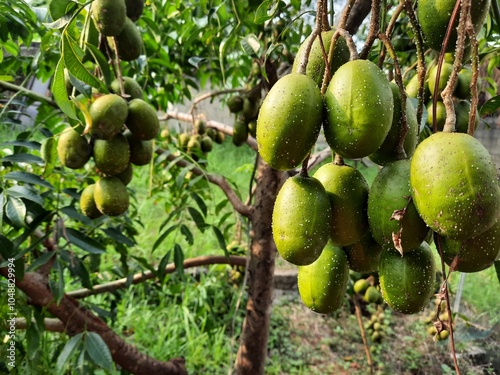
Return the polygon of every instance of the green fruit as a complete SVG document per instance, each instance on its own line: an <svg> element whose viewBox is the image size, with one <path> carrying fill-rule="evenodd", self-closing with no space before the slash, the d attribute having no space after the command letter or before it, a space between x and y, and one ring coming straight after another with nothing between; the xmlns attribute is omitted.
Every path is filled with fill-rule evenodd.
<svg viewBox="0 0 500 375"><path fill-rule="evenodd" d="M120 133L110 140L95 140L93 150L93 154L96 167L103 173L109 176L111 176L119 173L126 169L129 163L130 157L130 148L129 143L123 134Z"/></svg>
<svg viewBox="0 0 500 375"><path fill-rule="evenodd" d="M237 113L243 110L244 99L241 96L237 95L229 98L227 102L227 105L231 113Z"/></svg>
<svg viewBox="0 0 500 375"><path fill-rule="evenodd" d="M417 12L418 20L424 36L425 41L429 47L437 51L441 50L445 37L446 33L456 1L454 0L419 0ZM488 13L490 5L490 0L477 0L471 7L471 17L476 35L479 31ZM456 46L457 36L457 31L459 16L452 27L451 32L447 46L446 52L450 52L454 50Z"/></svg>
<svg viewBox="0 0 500 375"><path fill-rule="evenodd" d="M392 91L389 82L380 69L373 63L367 60L353 60L340 67L332 78L325 94L325 100L326 120L324 125L325 137L332 150L341 156L347 158L360 158L370 155L380 148L391 128L394 108Z"/></svg>
<svg viewBox="0 0 500 375"><path fill-rule="evenodd" d="M201 153L201 147L200 138L196 135L192 135L189 140L187 144L187 148L188 152L195 153Z"/></svg>
<svg viewBox="0 0 500 375"><path fill-rule="evenodd" d="M442 65L437 92L436 93L435 88L438 69L438 65L435 65L430 69L429 74L428 83L430 92L432 96L438 96L438 99L441 98L441 92L444 90L453 71L453 65L448 63L443 63Z"/></svg>
<svg viewBox="0 0 500 375"><path fill-rule="evenodd" d="M211 138L207 135L206 135L202 137L201 144L201 148L202 152L210 152L213 148L213 142Z"/></svg>
<svg viewBox="0 0 500 375"><path fill-rule="evenodd" d="M392 124L389 133L378 150L371 154L369 158L374 162L380 165L385 165L399 159L397 149L400 133L403 126L402 108L401 103L401 98L398 86L394 83L390 83L393 95L394 108ZM417 136L419 128L418 124L416 111L410 99L407 97L406 106L406 117L408 128L409 128L404 141L403 146L407 158L411 158L416 147L417 141Z"/></svg>
<svg viewBox="0 0 500 375"><path fill-rule="evenodd" d="M364 177L356 168L346 165L337 165L332 163L328 163L319 168L313 176L321 182L325 189L331 204L332 216L330 232L330 239L335 246L344 246L352 244L360 240L368 228L368 223L366 211L368 198L369 187Z"/></svg>
<svg viewBox="0 0 500 375"><path fill-rule="evenodd" d="M378 331L374 331L371 336L372 341L376 342L380 342L383 337L383 336L382 332Z"/></svg>
<svg viewBox="0 0 500 375"><path fill-rule="evenodd" d="M395 250L391 249L384 249L381 258L379 272L379 279L383 300L394 310L406 314L412 314L421 311L428 303L434 292L434 285L436 274L436 268L431 249L426 243L422 243L420 247L403 256Z"/></svg>
<svg viewBox="0 0 500 375"><path fill-rule="evenodd" d="M159 132L160 126L158 116L156 110L148 103L141 99L133 99L128 104L129 112L125 123L127 127L132 133L136 137L142 140L149 140L155 138Z"/></svg>
<svg viewBox="0 0 500 375"><path fill-rule="evenodd" d="M182 150L186 151L187 149L188 143L190 139L190 135L187 133L180 133L178 137L179 144L179 148Z"/></svg>
<svg viewBox="0 0 500 375"><path fill-rule="evenodd" d="M450 266L453 264L456 271L469 273L481 271L491 266L500 252L500 219L497 219L496 223L489 229L477 236L461 241L454 240L442 237L440 240L443 252L443 258L446 264Z"/></svg>
<svg viewBox="0 0 500 375"><path fill-rule="evenodd" d="M214 141L218 144L223 144L225 139L225 134L221 131L217 131L216 135L215 136Z"/></svg>
<svg viewBox="0 0 500 375"><path fill-rule="evenodd" d="M373 330L376 331L381 331L382 329L382 325L380 323L376 322L375 322L373 326ZM374 304L376 302L375 300Z"/></svg>
<svg viewBox="0 0 500 375"><path fill-rule="evenodd" d="M72 128L68 127L60 135L57 146L57 151L59 159L64 166L73 169L82 168L90 158L91 154L91 148L86 138L82 136Z"/></svg>
<svg viewBox="0 0 500 375"><path fill-rule="evenodd" d="M449 337L450 333L448 330L443 330L439 333L438 338L438 340L445 340Z"/></svg>
<svg viewBox="0 0 500 375"><path fill-rule="evenodd" d="M260 108L260 102L258 99L250 97L245 97L243 101L243 107L241 112L245 122L249 122L257 118Z"/></svg>
<svg viewBox="0 0 500 375"><path fill-rule="evenodd" d="M408 97L413 98L418 98L419 83L418 80L418 74L414 74L410 80L407 84L405 88ZM430 92L429 88L428 81L426 78L424 81L424 103L428 100L430 96Z"/></svg>
<svg viewBox="0 0 500 375"><path fill-rule="evenodd" d="M144 5L144 0L125 0L126 8L126 14L128 18L129 18L133 21L137 21L142 14L143 13Z"/></svg>
<svg viewBox="0 0 500 375"><path fill-rule="evenodd" d="M366 291L370 286L370 285L366 279L362 278L355 282L353 288L355 293L362 294L364 294Z"/></svg>
<svg viewBox="0 0 500 375"><path fill-rule="evenodd" d="M410 160L406 159L388 164L381 169L375 178L372 184L368 200L368 216L371 233L376 241L385 248L388 247L394 247L393 239L393 235L398 233L401 227L400 245L404 253L409 252L419 247L429 231L429 229L425 223L420 217L411 199L410 176ZM396 211L404 216L400 221L392 218ZM404 214L401 210L405 210Z"/></svg>
<svg viewBox="0 0 500 375"><path fill-rule="evenodd" d="M427 327L427 333L431 336L435 336L437 333L437 329L434 325Z"/></svg>
<svg viewBox="0 0 500 375"><path fill-rule="evenodd" d="M205 134L206 130L206 123L203 119L199 118L197 118L194 122L193 127L196 133L201 135Z"/></svg>
<svg viewBox="0 0 500 375"><path fill-rule="evenodd" d="M127 17L123 29L118 36L117 35L114 39L108 38L109 44L117 49L119 58L123 61L132 61L138 58L142 54L144 53L144 46L140 31L133 21Z"/></svg>
<svg viewBox="0 0 500 375"><path fill-rule="evenodd" d="M363 298L367 303L376 303L380 300L381 296L381 294L378 289L374 286L369 286L366 290L364 295Z"/></svg>
<svg viewBox="0 0 500 375"><path fill-rule="evenodd" d="M153 141L151 140L144 141L135 137L132 133L128 132L124 134L130 146L130 163L139 166L147 165L151 162L153 155Z"/></svg>
<svg viewBox="0 0 500 375"><path fill-rule="evenodd" d="M234 145L238 146L238 147L242 145L247 141L248 135L248 128L246 123L241 119L237 119L234 124L233 127L232 141Z"/></svg>
<svg viewBox="0 0 500 375"><path fill-rule="evenodd" d="M96 182L94 192L94 197L97 208L102 213L109 216L117 216L123 214L128 209L129 203L129 196L125 186L119 178L115 177L104 177Z"/></svg>
<svg viewBox="0 0 500 375"><path fill-rule="evenodd" d="M42 140L40 148L40 154L42 159L46 164L50 164L57 158L57 154L56 141L54 137L50 137Z"/></svg>
<svg viewBox="0 0 500 375"><path fill-rule="evenodd" d="M312 177L304 177L299 174L285 181L277 196L273 210L272 223L273 237L278 251L285 260L296 265L307 265L313 263L320 255L328 240L330 227L331 211L329 200L324 188L318 180Z"/></svg>
<svg viewBox="0 0 500 375"><path fill-rule="evenodd" d="M126 187L131 181L133 177L133 168L132 164L129 163L127 167L121 172L113 176L119 178Z"/></svg>
<svg viewBox="0 0 500 375"><path fill-rule="evenodd" d="M346 291L349 278L349 271L346 257L341 248L337 247L330 243L328 243L317 260L311 264L298 267L298 287L299 293L304 304L313 311L318 313L327 314L335 311L340 308L343 302Z"/></svg>
<svg viewBox="0 0 500 375"><path fill-rule="evenodd" d="M459 71L457 84L455 88L454 94L457 98L462 99L471 99L471 89L470 87L472 79L472 70L468 68L464 68Z"/></svg>
<svg viewBox="0 0 500 375"><path fill-rule="evenodd" d="M248 130L250 135L255 138L256 136L257 122L256 120L252 120L247 124Z"/></svg>
<svg viewBox="0 0 500 375"><path fill-rule="evenodd" d="M86 187L82 192L80 198L80 208L83 214L91 219L95 219L103 215L98 209L95 202L94 198L94 194L95 184L91 184Z"/></svg>
<svg viewBox="0 0 500 375"><path fill-rule="evenodd" d="M92 4L92 13L96 27L100 33L106 36L118 36L124 27L126 16L126 6L124 0L95 0Z"/></svg>
<svg viewBox="0 0 500 375"><path fill-rule="evenodd" d="M309 56L305 74L314 80L319 87L321 87L326 66L319 38L316 38L312 45ZM333 55L330 66L330 72L332 75L337 71L339 67L348 62L350 58L350 54L345 40L343 37L339 37L335 44ZM305 54L310 39L310 35L301 45L293 62L292 73L299 73L299 69ZM326 53L327 53L328 55L331 43L331 39L336 30L322 31L321 36Z"/></svg>
<svg viewBox="0 0 500 375"><path fill-rule="evenodd" d="M454 102L454 107L456 116L456 120L455 129L457 132L466 133L468 132L468 128L469 118L471 107L471 103L466 100L460 100ZM474 129L479 125L479 114L476 109L476 113Z"/></svg>
<svg viewBox="0 0 500 375"><path fill-rule="evenodd" d="M411 161L410 174L413 201L421 217L432 230L443 236L461 240L476 236L484 232L492 226L500 214L500 190L495 165L490 154L478 140L466 134L441 132L434 134L419 144Z"/></svg>
<svg viewBox="0 0 500 375"><path fill-rule="evenodd" d="M321 128L323 104L321 94L315 82L306 75L292 73L279 79L271 89L262 104L257 123L257 141L260 155L266 163L276 170L291 170L301 164L315 144Z"/></svg>
<svg viewBox="0 0 500 375"><path fill-rule="evenodd" d="M130 99L143 99L143 92L141 87L135 80L130 77L123 76L124 93L130 96ZM121 93L120 83L118 79L114 79L110 86L111 91L116 94L120 95Z"/></svg>
<svg viewBox="0 0 500 375"><path fill-rule="evenodd" d="M120 132L127 118L129 111L127 102L121 97L115 94L109 94L98 97L90 106L89 111L90 117L92 121L90 133L94 138L99 139L110 140L117 134Z"/></svg>
<svg viewBox="0 0 500 375"><path fill-rule="evenodd" d="M371 233L368 229L361 239L361 240L353 244L347 246L343 248L347 256L350 269L362 273L369 273L378 271L380 256L382 252L382 248L373 238Z"/></svg>
<svg viewBox="0 0 500 375"><path fill-rule="evenodd" d="M442 101L437 101L436 106L436 123L437 129L438 131L442 131L445 123L446 121L446 109ZM434 102L430 101L427 106L427 111L428 115L427 120L427 124L431 127L433 127L434 120L433 109L433 103Z"/></svg>
<svg viewBox="0 0 500 375"><path fill-rule="evenodd" d="M212 141L216 141L215 140L217 134L217 130L214 128L208 128L206 132L207 136L211 138Z"/></svg>

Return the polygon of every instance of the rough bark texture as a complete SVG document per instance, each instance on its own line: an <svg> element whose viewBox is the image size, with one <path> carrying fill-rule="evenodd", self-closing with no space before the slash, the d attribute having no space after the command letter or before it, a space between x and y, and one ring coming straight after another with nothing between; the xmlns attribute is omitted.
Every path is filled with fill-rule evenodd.
<svg viewBox="0 0 500 375"><path fill-rule="evenodd" d="M352 35L356 34L358 29L364 20L370 12L371 8L371 0L357 0L351 10L350 16L347 20L345 29Z"/></svg>
<svg viewBox="0 0 500 375"><path fill-rule="evenodd" d="M248 271L249 275L249 294L241 341L236 360L236 375L256 375L263 374L267 355L267 348L273 289L273 279L276 249L272 236L272 213L275 199L280 186L282 172L274 170L260 160L257 174L258 186L256 193L255 208L252 218L253 227L251 253Z"/></svg>
<svg viewBox="0 0 500 375"><path fill-rule="evenodd" d="M77 300L66 295L62 299L60 303L56 305L54 296L49 287L47 278L37 273L26 273L21 281L16 281L16 286L28 296L31 304L45 309L64 323L67 335L73 336L85 330L94 332L100 335L109 348L115 363L123 369L135 374L187 375L184 358L178 358L165 362L159 361L140 352L133 346L128 344L108 327L106 323L89 311L80 306ZM0 274L6 277L6 268L2 268Z"/></svg>

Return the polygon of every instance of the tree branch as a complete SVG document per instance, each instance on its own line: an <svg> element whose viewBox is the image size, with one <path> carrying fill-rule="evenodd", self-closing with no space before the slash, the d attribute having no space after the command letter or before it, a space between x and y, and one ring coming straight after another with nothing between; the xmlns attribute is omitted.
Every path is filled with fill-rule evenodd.
<svg viewBox="0 0 500 375"><path fill-rule="evenodd" d="M197 167L194 167L189 170L193 173L198 176L203 176L207 181L216 185L220 187L225 194L229 201L237 212L246 217L250 217L253 211L252 207L247 206L243 203L225 178L221 176L213 174L209 174ZM170 153L166 158L166 160L171 161L175 161L175 164L180 167L187 167L193 164L183 159L176 160L178 158L178 155ZM157 149L156 153L161 155L167 151L161 149Z"/></svg>
<svg viewBox="0 0 500 375"><path fill-rule="evenodd" d="M370 50L380 31L380 18L381 0L373 0L372 3L371 16L371 20L369 32L365 42L365 44L360 54L360 59L366 59L368 56Z"/></svg>
<svg viewBox="0 0 500 375"><path fill-rule="evenodd" d="M156 278L157 276L150 271L134 274L131 280L128 278L123 278L107 283L98 285L91 289L85 288L66 293L69 296L75 298L83 298L92 295L110 292L125 287L128 283L133 284L137 284L147 280ZM242 256L231 256L227 257L223 256L201 256L194 258L186 259L183 263L184 269L207 265L220 264L227 264L237 266L246 266L246 257ZM175 264L168 264L164 270L165 275L175 272Z"/></svg>
<svg viewBox="0 0 500 375"><path fill-rule="evenodd" d="M65 326L62 321L56 318L45 318L44 320L44 324L45 330L52 332L57 332L61 333L65 332ZM28 328L29 326L27 320L24 318L16 318L16 322L15 323L16 329L18 329L23 330ZM34 319L30 322L35 323Z"/></svg>
<svg viewBox="0 0 500 375"><path fill-rule="evenodd" d="M353 5L349 4L345 7L350 7L350 13L345 23L345 27L339 26L346 29L351 35L355 34L364 20L370 12L371 8L371 0L357 0L354 2L354 0L349 0L349 3L355 3Z"/></svg>
<svg viewBox="0 0 500 375"><path fill-rule="evenodd" d="M8 91L15 92L34 100L40 102L44 102L52 106L52 107L59 108L55 101L48 97L37 93L24 87L13 84L0 80L0 88Z"/></svg>

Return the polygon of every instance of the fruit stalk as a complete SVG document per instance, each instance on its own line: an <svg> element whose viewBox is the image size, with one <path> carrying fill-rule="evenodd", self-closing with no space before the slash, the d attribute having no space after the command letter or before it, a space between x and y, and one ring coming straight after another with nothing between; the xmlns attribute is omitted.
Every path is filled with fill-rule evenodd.
<svg viewBox="0 0 500 375"><path fill-rule="evenodd" d="M318 2L316 14L316 20L315 27L312 32L310 38L306 47L305 52L301 61L297 72L300 74L306 74L306 70L308 62L311 49L316 37L320 36L319 37L320 44L324 53L324 47L323 42L321 36L323 15L324 9L326 5L325 2L327 0L320 0ZM326 65L326 69L330 69L327 63ZM333 50L333 48L330 49Z"/></svg>
<svg viewBox="0 0 500 375"><path fill-rule="evenodd" d="M404 9L404 3L400 3L397 7L388 24L385 33L390 40L397 20ZM386 51L386 49L385 44L382 44L381 51L379 57L378 66L381 67L385 59Z"/></svg>
<svg viewBox="0 0 500 375"><path fill-rule="evenodd" d="M370 369L370 374L373 374L373 363L370 352L369 346L367 340L365 331L364 326L362 320L362 315L360 305L356 295L355 294L352 298L354 304L357 321L360 328L361 335L366 355L368 364Z"/></svg>
<svg viewBox="0 0 500 375"><path fill-rule="evenodd" d="M118 48L118 44L116 40L116 37L113 37L114 41L113 46L115 55L116 67L116 73L120 88L120 95L123 97L125 94L125 90L124 86L122 73L121 69L121 65Z"/></svg>
<svg viewBox="0 0 500 375"><path fill-rule="evenodd" d="M477 83L479 74L479 64L478 51L479 47L471 17L470 11L467 16L466 23L466 30L469 36L470 43L471 47L471 55L472 65L471 63L472 76L470 85L471 93L471 104L468 127L467 133L472 136L474 132L475 128L477 110L479 98L478 95ZM492 2L498 7L496 0Z"/></svg>
<svg viewBox="0 0 500 375"><path fill-rule="evenodd" d="M367 59L370 50L377 37L380 31L380 18L381 0L372 0L371 19L370 27L369 32L366 39L365 44L360 54L360 59Z"/></svg>

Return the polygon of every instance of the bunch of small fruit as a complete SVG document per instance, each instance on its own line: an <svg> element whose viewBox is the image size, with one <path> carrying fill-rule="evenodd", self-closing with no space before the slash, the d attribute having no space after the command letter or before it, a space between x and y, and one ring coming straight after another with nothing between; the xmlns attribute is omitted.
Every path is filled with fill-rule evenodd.
<svg viewBox="0 0 500 375"><path fill-rule="evenodd" d="M370 320L364 324L364 328L373 342L380 343L386 334L388 319L385 318L385 314L383 308L378 307L371 316Z"/></svg>
<svg viewBox="0 0 500 375"><path fill-rule="evenodd" d="M347 285L349 267L357 267L356 260L364 259L362 267L379 272L380 287L383 298L393 310L407 314L419 312L425 307L434 293L436 269L429 242L434 238L445 253L444 260L456 271L475 272L491 266L500 251L500 189L495 166L489 153L479 141L467 134L452 132L437 132L418 144L418 125L415 108L409 98L403 103L398 87L390 82L376 65L367 60L335 61L339 68L331 68L333 75L323 96L318 88L323 78L324 65L310 72L309 64L315 63L316 54L322 57L321 49L313 44L306 69L299 64L297 70L279 79L263 100L257 123L257 139L259 154L268 165L275 169L284 171L296 168L306 162L322 127L328 144L337 157L334 162L324 165L311 177L305 168L285 182L278 193L273 212L273 237L279 253L286 260L298 266L299 293L306 306L317 312L328 313L340 308ZM344 164L342 159L359 159L367 156L382 167L370 188L358 169ZM399 144L404 111L409 129L403 144ZM343 45L337 42L335 50ZM357 251L356 257L349 251Z"/></svg>
<svg viewBox="0 0 500 375"><path fill-rule="evenodd" d="M445 309L444 302L439 298L434 298L434 304L433 309L428 315L423 318L423 322L428 325L427 329L427 333L432 336L435 341L439 341L446 340L450 334L448 325L449 324L449 318L448 313Z"/></svg>
<svg viewBox="0 0 500 375"><path fill-rule="evenodd" d="M193 160L197 161L201 159L206 159L206 154L213 150L213 143L222 144L225 139L225 135L223 132L212 127L207 127L206 121L201 117L197 117L193 123L193 128L191 133L185 132L179 133L177 139L179 148L190 156Z"/></svg>

